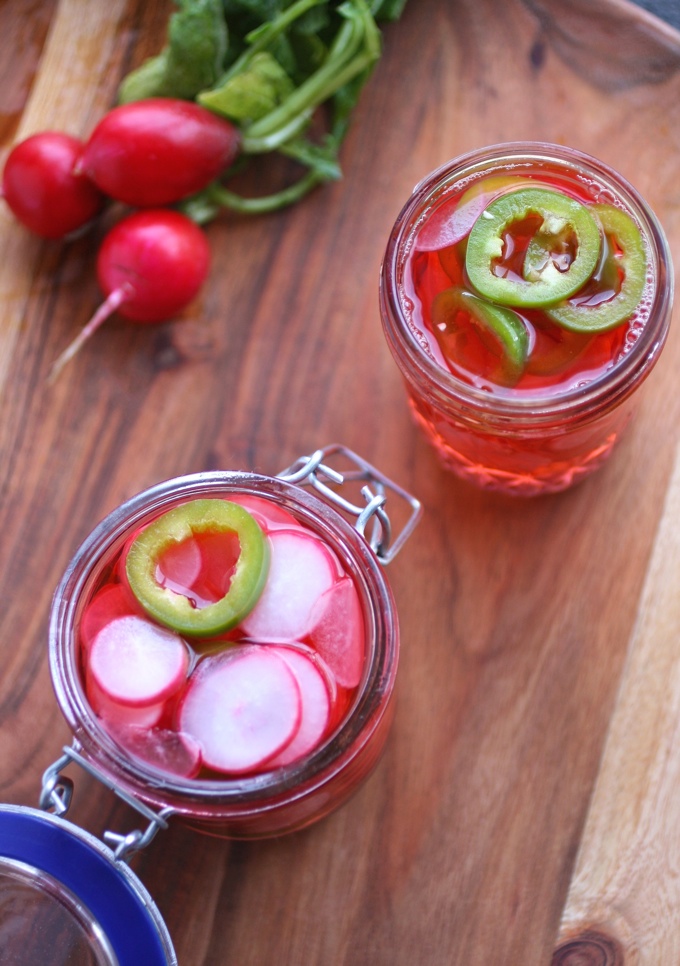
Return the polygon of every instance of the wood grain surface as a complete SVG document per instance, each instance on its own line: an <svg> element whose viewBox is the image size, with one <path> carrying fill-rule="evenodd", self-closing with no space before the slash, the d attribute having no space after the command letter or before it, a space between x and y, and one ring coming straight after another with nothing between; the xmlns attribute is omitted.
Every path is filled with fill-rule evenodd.
<svg viewBox="0 0 680 966"><path fill-rule="evenodd" d="M677 794L680 778L680 758L677 753L680 724L680 663L676 654L680 620L680 526L680 453L672 476L638 612L638 616L581 843L562 924L560 949L577 949L585 934L597 934L606 954L604 964L674 963L680 959L680 935L674 913L680 901L677 862L680 852L680 802Z"/></svg>
<svg viewBox="0 0 680 966"><path fill-rule="evenodd" d="M93 260L105 225L67 245L36 241L0 211L0 798L12 804L36 805L41 774L70 739L48 678L46 632L51 594L77 545L108 511L143 487L170 476L216 467L277 472L299 455L338 440L359 452L424 501L425 518L388 573L399 608L402 642L396 718L385 755L373 776L344 809L304 833L262 843L218 842L175 825L159 836L134 864L169 925L181 966L511 966L675 965L680 947L677 894L678 665L678 456L680 336L675 328L644 391L637 419L610 462L594 477L563 495L520 501L481 493L445 474L410 420L401 383L382 336L377 307L377 274L389 228L415 183L433 167L472 148L507 140L536 139L565 143L595 155L624 173L658 213L680 264L680 36L623 0L561 3L513 0L409 0L403 19L384 30L385 53L364 94L343 152L345 178L285 212L250 220L227 215L207 229L214 259L208 285L184 317L150 328L111 319L51 387L45 382L51 363L99 303ZM47 126L85 135L113 99L121 75L160 47L171 3L161 0L13 0L0 6L0 133L4 145ZM72 818L94 832L135 827L130 810L85 776L78 775Z"/></svg>

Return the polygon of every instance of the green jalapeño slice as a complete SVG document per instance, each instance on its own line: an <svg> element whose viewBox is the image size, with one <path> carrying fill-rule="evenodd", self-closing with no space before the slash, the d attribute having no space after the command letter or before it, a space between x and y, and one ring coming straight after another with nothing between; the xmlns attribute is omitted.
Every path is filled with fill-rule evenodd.
<svg viewBox="0 0 680 966"><path fill-rule="evenodd" d="M599 204L592 208L601 225L606 237L608 250L604 272L608 278L618 279L622 275L617 291L609 292L609 297L603 299L607 286L603 286L604 292L590 291L590 287L571 301L548 309L546 314L560 326L574 332L593 333L607 330L616 327L631 316L640 302L646 282L647 260L641 233L634 221L626 212L611 205Z"/></svg>
<svg viewBox="0 0 680 966"><path fill-rule="evenodd" d="M269 569L269 551L267 539L255 519L240 505L221 499L198 499L173 508L156 519L135 538L127 554L126 571L130 586L136 598L147 613L165 626L191 637L211 637L228 630L236 625L252 610L260 596ZM235 535L238 541L238 554L228 581L228 588L220 599L197 606L188 587L186 594L163 585L160 576L163 557L191 541L215 534Z"/></svg>
<svg viewBox="0 0 680 966"><path fill-rule="evenodd" d="M517 307L540 308L555 305L577 292L589 278L597 263L601 245L601 234L596 220L585 206L561 192L542 188L525 188L506 194L492 201L479 216L470 233L466 256L466 271L477 292L494 302ZM574 253L565 266L556 258L546 257L541 264L532 261L524 278L503 269L504 236L513 226L537 217L542 221L535 236L541 248L549 252L557 244L561 249L567 239Z"/></svg>
<svg viewBox="0 0 680 966"><path fill-rule="evenodd" d="M527 329L519 315L511 309L489 303L471 293L457 287L451 287L437 294L432 304L432 318L435 331L441 347L446 352L445 336L457 330L457 316L460 311L472 322L484 344L502 360L504 374L508 383L514 383L521 375L528 359L530 339Z"/></svg>

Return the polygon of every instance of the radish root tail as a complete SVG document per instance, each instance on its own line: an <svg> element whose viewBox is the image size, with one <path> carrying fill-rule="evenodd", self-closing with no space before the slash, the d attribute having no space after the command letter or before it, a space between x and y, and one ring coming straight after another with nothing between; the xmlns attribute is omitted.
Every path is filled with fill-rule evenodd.
<svg viewBox="0 0 680 966"><path fill-rule="evenodd" d="M64 367L77 353L85 343L94 333L123 303L129 299L132 292L131 286L127 283L112 291L89 321L75 338L58 357L52 365L48 378L48 384L54 383Z"/></svg>

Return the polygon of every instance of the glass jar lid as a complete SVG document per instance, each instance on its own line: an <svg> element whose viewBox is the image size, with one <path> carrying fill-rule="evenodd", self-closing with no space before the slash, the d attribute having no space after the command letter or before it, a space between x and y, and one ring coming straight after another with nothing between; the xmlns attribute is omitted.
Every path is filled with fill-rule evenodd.
<svg viewBox="0 0 680 966"><path fill-rule="evenodd" d="M116 860L112 851L100 840L60 817L38 810L25 807L0 805L0 946L4 966L128 966L176 966L177 961L167 929L154 902L138 878L124 862Z"/></svg>

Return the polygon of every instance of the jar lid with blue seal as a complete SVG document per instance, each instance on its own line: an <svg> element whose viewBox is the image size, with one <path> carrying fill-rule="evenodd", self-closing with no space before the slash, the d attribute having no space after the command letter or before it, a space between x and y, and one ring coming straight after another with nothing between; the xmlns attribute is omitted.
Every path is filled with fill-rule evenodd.
<svg viewBox="0 0 680 966"><path fill-rule="evenodd" d="M153 900L139 879L125 862L115 858L115 852L94 836L57 815L38 809L6 805L0 807L0 948L4 966L138 966L176 966L177 961L168 931Z"/></svg>

